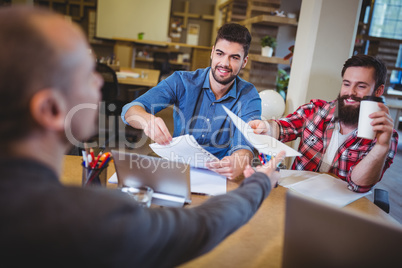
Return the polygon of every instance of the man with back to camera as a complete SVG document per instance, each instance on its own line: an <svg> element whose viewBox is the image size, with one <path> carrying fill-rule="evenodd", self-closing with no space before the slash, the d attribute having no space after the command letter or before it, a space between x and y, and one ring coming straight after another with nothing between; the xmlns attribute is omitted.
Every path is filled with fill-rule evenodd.
<svg viewBox="0 0 402 268"><path fill-rule="evenodd" d="M377 104L382 110L369 115L374 120L371 124L376 132L376 136L374 140L365 139L357 137L357 129L359 114L360 102L364 96L370 95L379 97L384 93L387 69L382 61L374 57L366 55L355 55L346 61L341 72L342 78L342 86L337 99L331 102L315 99L309 103L301 106L293 113L282 119L264 121L258 120L249 122L255 133L270 135L284 142L291 141L300 138L299 152L303 155L295 159L291 169L324 172L329 172L348 182L349 189L358 192L367 192L381 179L385 171L392 163L397 149L398 139L398 134L393 128L393 121L389 114L388 108L382 103Z"/></svg>
<svg viewBox="0 0 402 268"><path fill-rule="evenodd" d="M215 43L211 52L211 66L205 69L199 69L193 72L177 71L144 94L132 102L123 107L122 116L123 121L135 128L143 129L145 134L159 144L169 144L172 137L164 121L153 115L170 105L174 105L173 115L174 121L174 137L186 134L190 134L208 151L222 160L208 163L207 167L216 172L231 179L240 175L246 165L250 164L253 156L252 149L237 128L233 126L222 106L224 106L236 114L246 122L255 119L260 119L261 113L261 100L255 87L238 76L239 72L246 66L248 59L248 52L251 40L251 36L246 27L234 23L230 23L222 26L218 31Z"/></svg>
<svg viewBox="0 0 402 268"><path fill-rule="evenodd" d="M92 107L97 106L100 100L100 90L103 80L95 71L95 62L83 33L77 26L65 20L62 16L40 9L13 6L0 9L0 90L0 198L2 219L0 225L0 255L2 263L9 267L39 266L44 267L173 267L207 252L251 218L277 181L280 173L275 172L275 166L283 160L283 154L255 172L248 166L244 172L246 178L239 188L227 194L215 197L194 208L143 208L127 195L115 190L62 186L58 179L62 169L64 154L71 147L65 131L70 131L76 140L85 140L94 134L98 111ZM69 112L84 106L69 120Z"/></svg>

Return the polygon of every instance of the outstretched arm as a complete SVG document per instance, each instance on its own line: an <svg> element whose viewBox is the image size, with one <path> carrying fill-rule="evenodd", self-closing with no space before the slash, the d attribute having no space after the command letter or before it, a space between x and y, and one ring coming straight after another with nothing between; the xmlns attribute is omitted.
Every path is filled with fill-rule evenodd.
<svg viewBox="0 0 402 268"><path fill-rule="evenodd" d="M145 134L154 141L159 144L167 144L173 139L165 123L162 118L154 116L146 111L143 107L136 105L128 109L125 115L126 121L133 127L139 129L143 129Z"/></svg>
<svg viewBox="0 0 402 268"><path fill-rule="evenodd" d="M241 149L236 151L232 155L222 158L222 160L207 163L207 167L211 170L216 172L223 176L227 177L229 179L234 179L240 175L248 164L249 166L253 157L252 153L246 149Z"/></svg>
<svg viewBox="0 0 402 268"><path fill-rule="evenodd" d="M248 123L250 126L254 131L254 133L259 134L268 135L273 137L276 139L280 138L279 137L279 128L278 124L275 121L271 120L262 121L264 120L253 120Z"/></svg>

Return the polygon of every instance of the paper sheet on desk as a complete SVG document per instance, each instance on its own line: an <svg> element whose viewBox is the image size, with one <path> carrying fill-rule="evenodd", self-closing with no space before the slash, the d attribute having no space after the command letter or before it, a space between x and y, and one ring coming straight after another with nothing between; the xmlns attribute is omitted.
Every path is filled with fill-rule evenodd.
<svg viewBox="0 0 402 268"><path fill-rule="evenodd" d="M212 171L206 169L194 168L190 168L190 178L191 184L190 188L192 193L200 193L210 195L217 195L226 193L226 178ZM117 184L117 175L115 172L108 181L110 183Z"/></svg>
<svg viewBox="0 0 402 268"><path fill-rule="evenodd" d="M155 143L149 145L154 152L163 158L174 161L182 162L188 164L193 167L207 168L205 166L206 162L210 161L219 160L217 157L210 153L200 146L193 136L188 134L173 138L171 142L167 145L162 145Z"/></svg>
<svg viewBox="0 0 402 268"><path fill-rule="evenodd" d="M315 176L319 174L318 173L311 171L288 170L281 169L280 172L281 177L278 182L280 186L287 187L287 188L291 185L297 183L301 181L306 180Z"/></svg>
<svg viewBox="0 0 402 268"><path fill-rule="evenodd" d="M217 195L226 193L226 177L220 175L212 171L207 169L195 168L192 167L190 170L191 190L192 193L199 193L211 195Z"/></svg>
<svg viewBox="0 0 402 268"><path fill-rule="evenodd" d="M257 149L261 153L268 155L275 155L281 151L286 151L286 157L297 156L301 156L301 154L292 148L288 146L274 138L270 136L266 135L255 134L252 128L241 119L228 109L223 106L224 109L227 113L235 125L241 132L245 138L249 141L249 143Z"/></svg>
<svg viewBox="0 0 402 268"><path fill-rule="evenodd" d="M116 72L117 77L120 78L128 78L126 77L133 78L139 78L140 76L141 75L137 73L127 72Z"/></svg>
<svg viewBox="0 0 402 268"><path fill-rule="evenodd" d="M321 200L339 207L343 207L352 202L371 193L372 192L362 193L357 193L352 191L347 188L348 184L344 181L327 174L321 174L309 171L281 170L281 178L279 184L292 190L315 199Z"/></svg>

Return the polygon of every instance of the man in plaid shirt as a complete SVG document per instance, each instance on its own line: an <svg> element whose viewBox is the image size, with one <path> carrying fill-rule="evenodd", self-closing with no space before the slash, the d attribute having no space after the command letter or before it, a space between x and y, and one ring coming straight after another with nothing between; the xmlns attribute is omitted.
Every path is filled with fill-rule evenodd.
<svg viewBox="0 0 402 268"><path fill-rule="evenodd" d="M282 119L265 121L255 120L249 123L255 133L270 135L284 142L292 141L300 137L299 152L303 155L295 159L291 169L324 172L329 172L348 182L350 189L357 192L367 192L381 179L385 171L392 163L397 149L398 139L398 134L393 128L393 121L389 114L389 110L383 103L379 103L380 111L371 114L373 129L376 133L375 140L370 140L357 137L357 129L359 114L360 102L365 95L381 96L384 91L387 70L383 62L373 57L365 55L357 55L348 59L345 63L342 70L342 86L337 99L331 102L315 99L309 103L301 106L293 113Z"/></svg>

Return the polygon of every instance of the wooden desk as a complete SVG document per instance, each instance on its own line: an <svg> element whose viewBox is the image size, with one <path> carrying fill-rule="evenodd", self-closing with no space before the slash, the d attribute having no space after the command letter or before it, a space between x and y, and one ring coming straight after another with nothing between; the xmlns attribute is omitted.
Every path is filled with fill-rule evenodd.
<svg viewBox="0 0 402 268"><path fill-rule="evenodd" d="M285 212L285 198L287 189L280 186L273 190L269 196L263 203L259 210L249 222L227 238L210 252L194 260L179 266L182 267L281 267L282 259L282 252L284 236ZM81 181L81 162L80 157L74 156L66 156L65 161L65 170L61 179L64 184L80 185ZM345 207L345 209L357 210L381 219L392 221L393 219L366 198L362 198ZM193 195L192 206L199 205L209 197ZM238 186L235 182L228 181L228 190L233 190ZM114 173L114 165L110 164L108 170L108 177Z"/></svg>
<svg viewBox="0 0 402 268"><path fill-rule="evenodd" d="M130 68L122 67L119 71L126 72L138 73L140 76L139 78L125 77L127 78L119 78L118 76L118 84L139 86L152 87L156 86L158 84L159 80L160 71L158 70L147 69L137 68ZM145 73L145 78L141 78L141 74Z"/></svg>

